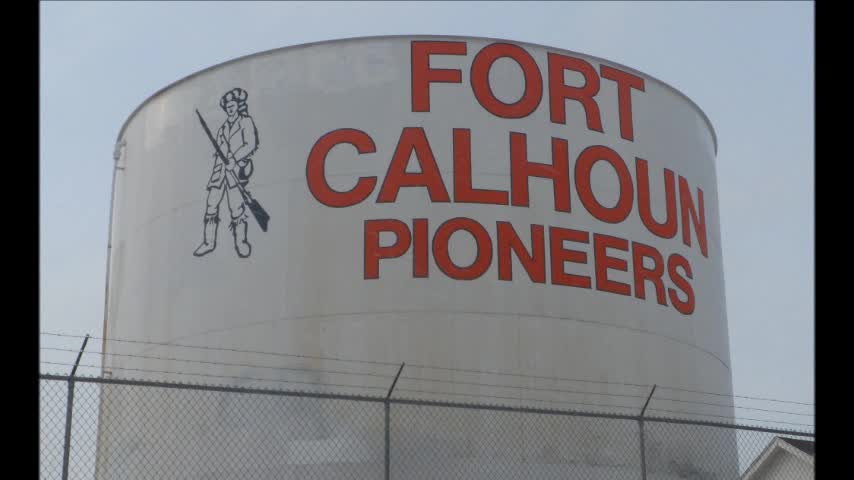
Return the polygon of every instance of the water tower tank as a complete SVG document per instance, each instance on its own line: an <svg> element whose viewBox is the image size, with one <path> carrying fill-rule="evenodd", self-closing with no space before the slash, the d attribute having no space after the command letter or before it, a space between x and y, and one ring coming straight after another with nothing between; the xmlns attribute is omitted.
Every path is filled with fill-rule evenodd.
<svg viewBox="0 0 854 480"><path fill-rule="evenodd" d="M250 385L258 370L225 364L265 363L245 350L303 355L299 361L266 359L316 372L265 371L262 376L285 381L341 385L333 391L383 395L384 378L345 378L327 371L367 371L361 363L346 365L322 358L354 359L385 365L407 364L398 396L478 402L478 395L501 395L476 383L513 385L497 403L556 407L557 398L598 410L637 413L644 400L618 395L643 394L654 384L680 389L732 393L715 163L716 136L705 114L679 91L635 69L588 55L521 42L469 37L397 36L349 39L296 46L246 56L201 71L160 90L136 109L119 132L113 200L104 337L152 343L106 342L104 369L115 375L183 381L188 370L231 379L214 381ZM184 448L182 455L207 455L194 473L167 462L159 465L165 477L243 478L252 466L228 455L228 442L210 439L210 424L190 430L193 441L157 437L158 422L139 421L133 430L110 427L141 412L117 391L102 401L98 470L103 478L117 478L147 437L162 451ZM491 451L483 433L440 421L430 427L400 420L395 435L417 435L426 449L448 444L448 432L470 441L475 456ZM335 445L335 435L374 435L373 427L345 428L352 419L327 417L312 439L290 438L285 441ZM560 432L547 424L518 443L534 464ZM238 407L224 402L216 418L218 436L240 430ZM189 421L172 395L145 404L174 421ZM366 449L341 455L366 467L382 473L382 452ZM688 438L654 439L667 454L678 456ZM589 462L601 466L618 461L598 447ZM719 462L702 467L724 478L732 473ZM600 435L592 428L573 437L579 445ZM166 345L175 344L231 348L195 351ZM211 364L190 366L176 360L190 356ZM546 389L581 391L572 397L551 395ZM463 458L444 473L470 468ZM564 383L546 378L584 379L590 383ZM625 444L613 448L635 448L627 431ZM485 371L519 374L500 378Z"/></svg>

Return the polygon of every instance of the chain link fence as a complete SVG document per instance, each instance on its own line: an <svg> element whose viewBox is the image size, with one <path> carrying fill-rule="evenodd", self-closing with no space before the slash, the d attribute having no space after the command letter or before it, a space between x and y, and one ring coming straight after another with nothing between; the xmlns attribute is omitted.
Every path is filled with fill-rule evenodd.
<svg viewBox="0 0 854 480"><path fill-rule="evenodd" d="M523 479L634 480L810 479L814 477L814 433L678 419L370 396L345 395L105 378L40 375L40 478L45 479L410 479Z"/></svg>

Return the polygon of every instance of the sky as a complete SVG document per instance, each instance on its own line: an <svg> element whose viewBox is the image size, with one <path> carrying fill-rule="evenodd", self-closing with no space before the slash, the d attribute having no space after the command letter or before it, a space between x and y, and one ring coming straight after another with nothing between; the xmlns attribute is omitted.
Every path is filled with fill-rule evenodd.
<svg viewBox="0 0 854 480"><path fill-rule="evenodd" d="M705 111L715 128L719 143L717 167L728 322L735 394L814 403L814 7L812 2L318 2L42 2L40 18L40 331L98 336L102 333L114 141L120 128L132 111L151 94L190 73L241 56L284 46L352 36L427 34L493 37L547 45L609 59L659 78L686 94ZM67 348L79 348L78 339L67 339ZM52 358L73 361L73 353Z"/></svg>

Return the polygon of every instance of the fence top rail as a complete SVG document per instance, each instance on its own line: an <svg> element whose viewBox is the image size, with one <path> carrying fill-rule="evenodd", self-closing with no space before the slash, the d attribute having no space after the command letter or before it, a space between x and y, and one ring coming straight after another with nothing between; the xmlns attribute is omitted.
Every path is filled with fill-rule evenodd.
<svg viewBox="0 0 854 480"><path fill-rule="evenodd" d="M142 380L138 379L126 379L95 377L86 377L76 376L72 378L64 375L42 374L38 376L43 380L68 381L72 380L77 383L86 383L107 384L148 387L165 388L184 390L209 391L217 392L253 394L279 396L304 397L358 401L365 402L384 402L385 398L363 395L317 392L297 390L280 390L264 388L254 388L179 382Z"/></svg>
<svg viewBox="0 0 854 480"><path fill-rule="evenodd" d="M730 423L655 416L646 416L575 410L555 409L468 402L460 402L406 398L389 398L378 396L264 388L254 388L194 383L132 379L60 375L56 374L40 373L38 379L43 380L84 383L120 385L231 393L327 399L420 406L464 409L581 417L634 421L648 423L663 423L692 425L789 435L814 438L816 433L789 429L780 429Z"/></svg>

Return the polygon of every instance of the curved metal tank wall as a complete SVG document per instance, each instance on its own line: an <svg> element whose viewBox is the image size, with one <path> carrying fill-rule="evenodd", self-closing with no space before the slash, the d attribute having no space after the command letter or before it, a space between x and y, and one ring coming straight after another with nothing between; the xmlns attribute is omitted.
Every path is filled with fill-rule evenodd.
<svg viewBox="0 0 854 480"><path fill-rule="evenodd" d="M290 47L248 56L199 72L156 93L133 113L119 134L111 228L105 337L452 368L595 380L571 401L604 406L613 400L600 394L625 393L625 383L731 393L731 384L715 167L716 139L706 116L684 95L644 73L595 57L543 46L485 38L419 36L360 38ZM221 405L216 416L197 420L192 443L156 434L164 422L191 422L182 399L168 394L145 405L161 414L154 423L116 389L103 397L99 444L100 477L117 479L134 451L153 441L160 452L183 448L181 456L206 455L195 473L169 469L180 465L154 461L163 478L242 478L251 466L229 449L228 432L239 430L237 406ZM216 137L227 116L219 100L235 88L245 91L247 109L220 144L240 157L251 150L253 170L245 187L270 216L266 233L250 213L232 231L231 217L240 213L235 189L219 205L215 250L194 256L204 237L209 183L232 182L229 172L217 170L213 146L200 123L196 109ZM360 463L364 472L382 473L382 445L334 453L342 435L352 439L381 434L381 409L374 424L355 425L352 418L333 410L293 413L317 425L310 437L286 440L328 450L324 474L332 478ZM496 422L485 419L474 431L440 415L428 424L401 416L393 426L396 442L408 435L425 450L447 448L450 437L468 440L472 457L443 465L444 479L464 471L473 479L472 463L503 454L485 440L500 430L531 421L515 417ZM168 358L189 358L187 349L107 341L104 369L114 375L186 381L187 376L143 372L149 370L247 377L255 372L222 365L191 366ZM532 469L545 450L602 441L595 426L565 436L559 424L546 423L519 436L517 443ZM267 370L265 376L315 383L363 384L377 389L338 387L335 391L382 395L387 379L346 379L330 374L303 375ZM408 379L400 396L461 401L454 385ZM690 456L692 437L648 434L662 459ZM604 448L590 447L588 467L604 476L621 460ZM256 355L198 350L192 358L227 363L260 363ZM406 369L413 376L490 383L496 378L484 375ZM685 460L719 478L735 477L734 471L718 458ZM626 431L607 435L612 449L637 454L631 421ZM530 406L529 398L544 398L519 387L499 403ZM298 365L315 370L342 370L342 364L307 357ZM511 378L520 387L560 388L564 384ZM278 478L303 459L283 457ZM721 447L735 453L735 437L726 435ZM251 251L236 242L244 228ZM641 400L619 413L638 413ZM148 360L111 354L161 357ZM231 96L239 108L244 93Z"/></svg>

